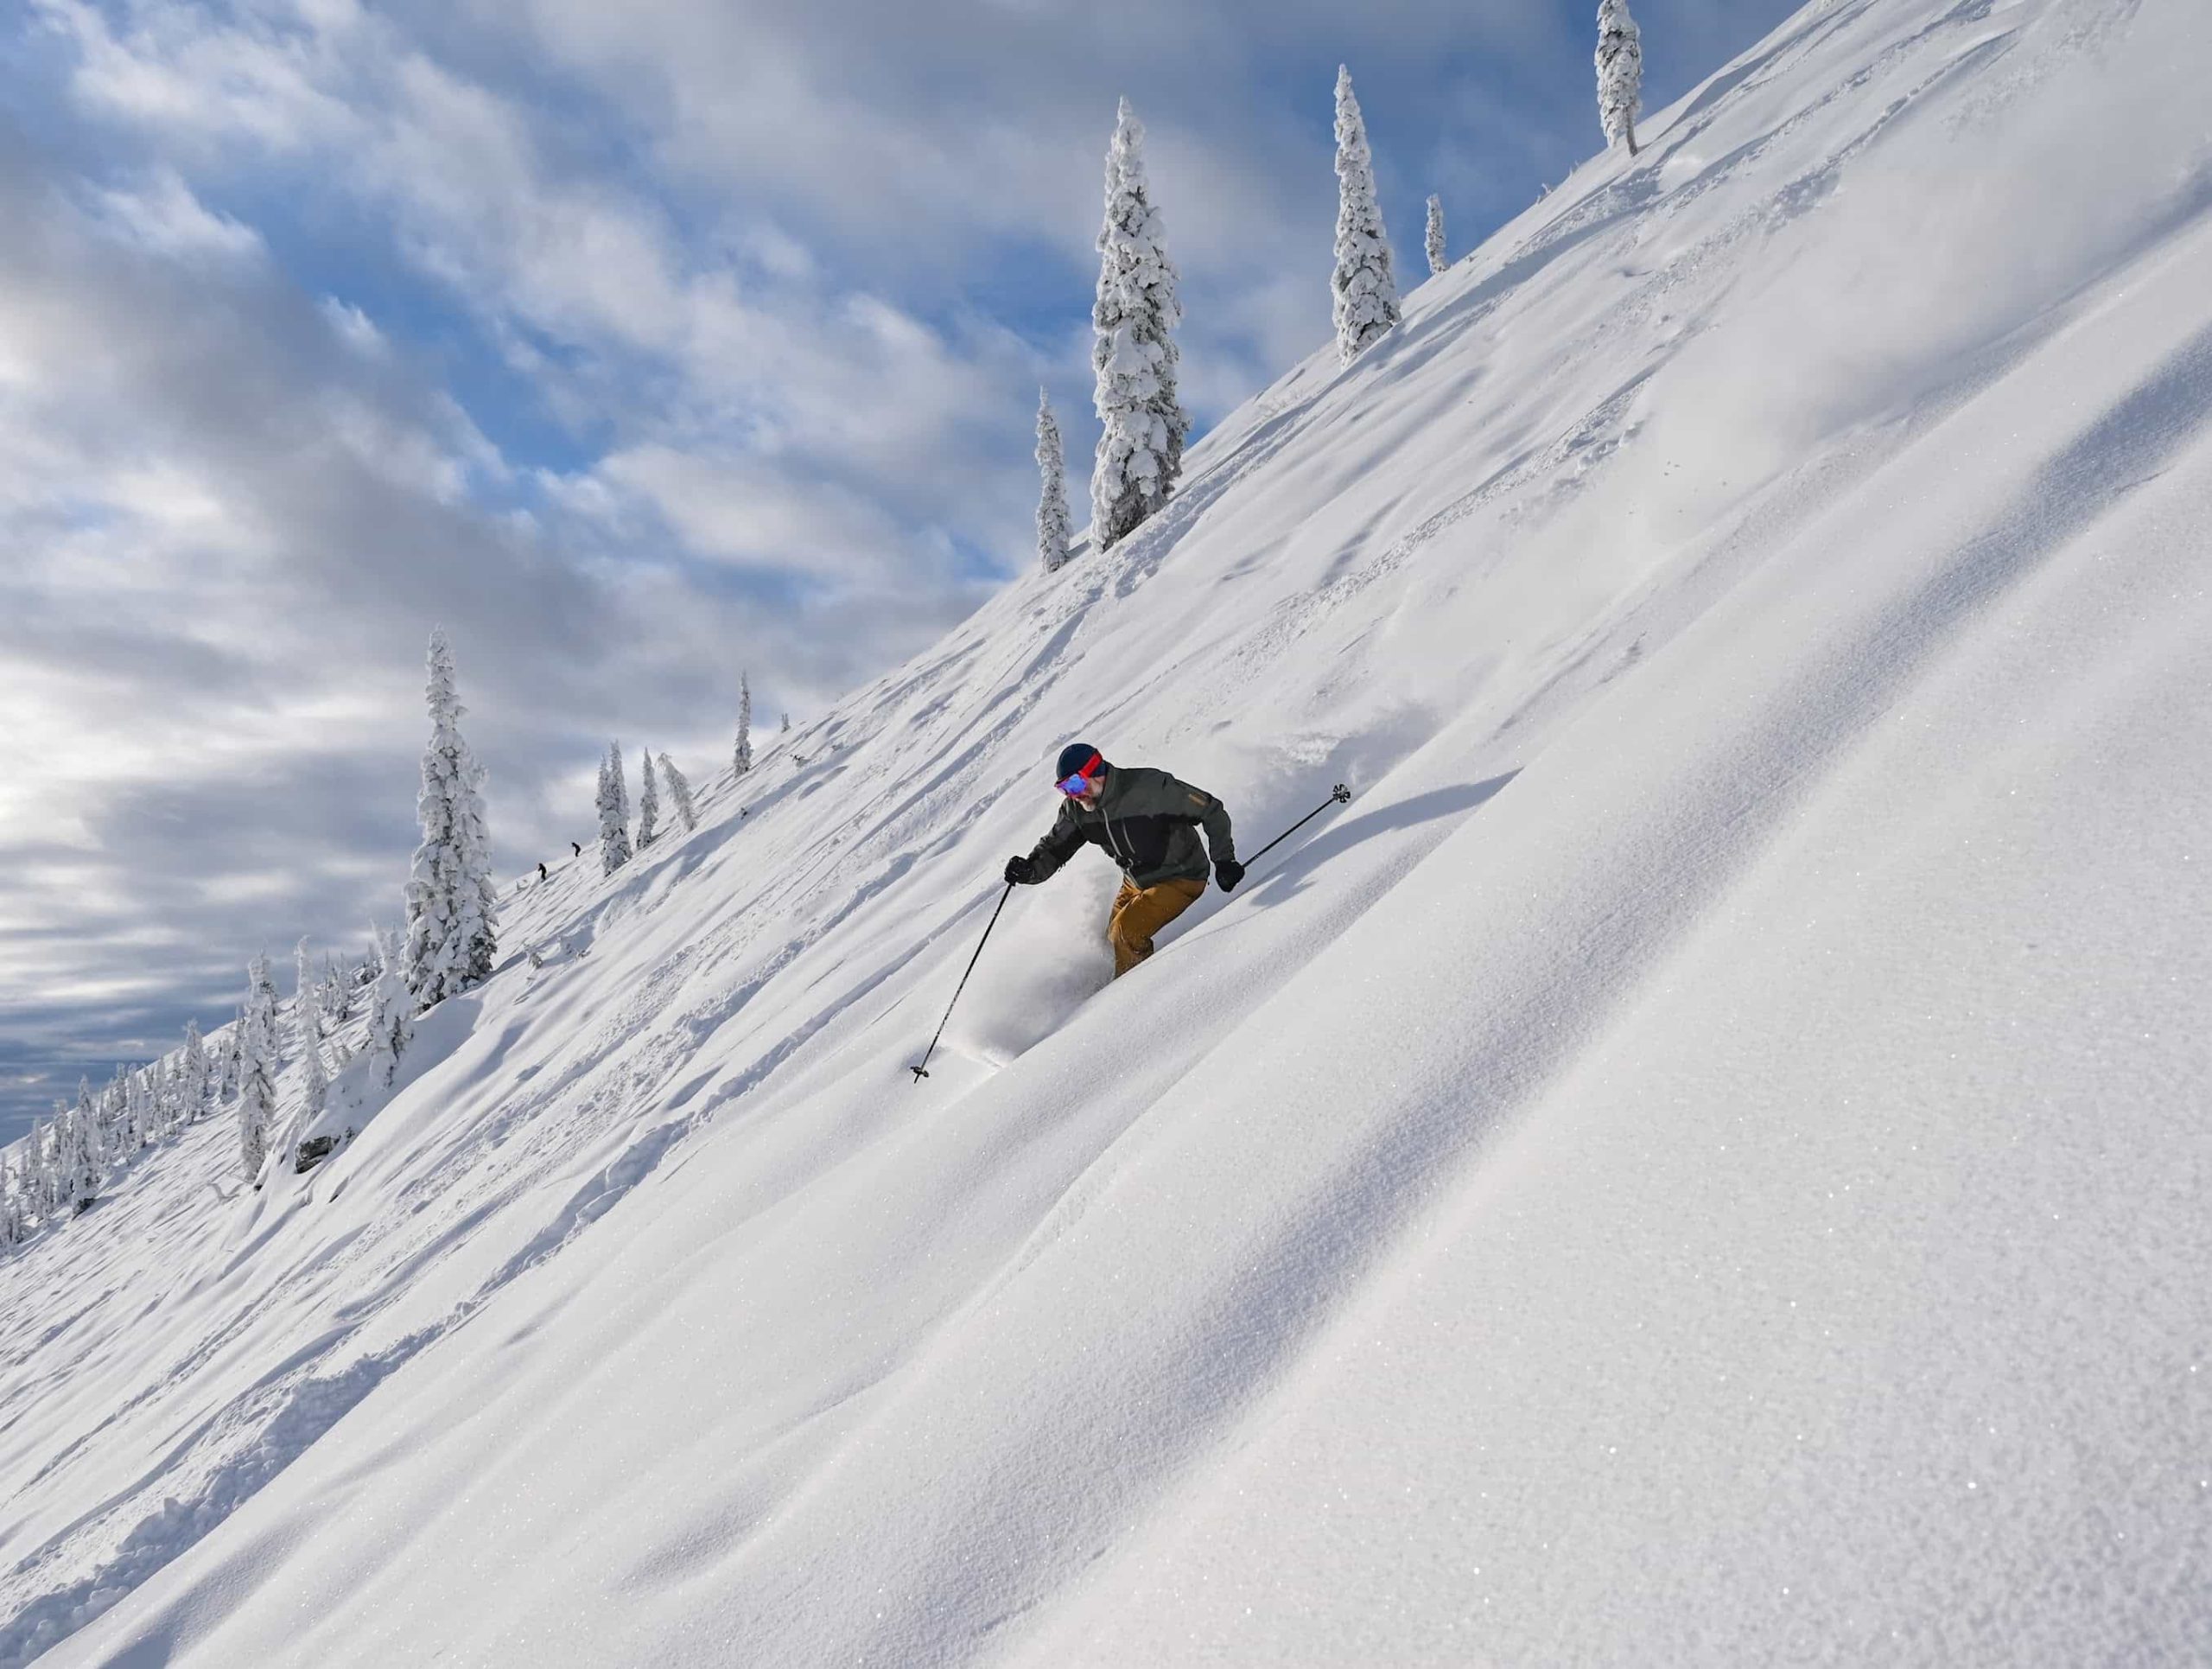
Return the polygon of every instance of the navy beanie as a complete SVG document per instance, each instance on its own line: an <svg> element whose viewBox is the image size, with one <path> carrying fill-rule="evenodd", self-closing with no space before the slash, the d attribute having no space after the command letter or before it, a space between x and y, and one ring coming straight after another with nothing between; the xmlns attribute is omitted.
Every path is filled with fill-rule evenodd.
<svg viewBox="0 0 2212 1669"><path fill-rule="evenodd" d="M1062 750L1058 761L1055 780L1062 781L1083 770L1099 751L1088 743L1077 742Z"/></svg>

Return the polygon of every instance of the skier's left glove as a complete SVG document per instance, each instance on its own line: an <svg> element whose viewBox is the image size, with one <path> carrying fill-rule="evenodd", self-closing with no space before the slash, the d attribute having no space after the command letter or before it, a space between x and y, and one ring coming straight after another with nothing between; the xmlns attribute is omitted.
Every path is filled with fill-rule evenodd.
<svg viewBox="0 0 2212 1669"><path fill-rule="evenodd" d="M1217 862L1215 866L1216 877L1222 890L1225 893L1233 891L1243 878L1246 872L1243 865L1232 858L1226 858Z"/></svg>
<svg viewBox="0 0 2212 1669"><path fill-rule="evenodd" d="M1040 878L1036 873L1033 860L1027 855L1017 855L1008 860L1004 871L1004 879L1009 885L1037 883Z"/></svg>

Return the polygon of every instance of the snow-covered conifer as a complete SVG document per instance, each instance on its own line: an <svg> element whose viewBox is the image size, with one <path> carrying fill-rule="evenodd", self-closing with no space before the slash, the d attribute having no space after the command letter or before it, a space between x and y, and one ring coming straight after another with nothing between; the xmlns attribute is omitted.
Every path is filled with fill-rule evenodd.
<svg viewBox="0 0 2212 1669"><path fill-rule="evenodd" d="M1095 410L1102 425L1092 480L1093 549L1109 549L1166 500L1178 477L1189 422L1178 399L1178 352L1170 333L1181 318L1175 271L1166 255L1160 217L1149 201L1141 150L1143 131L1125 97L1121 101L1105 166L1104 220L1097 241L1101 259L1094 308Z"/></svg>
<svg viewBox="0 0 2212 1669"><path fill-rule="evenodd" d="M457 729L465 710L457 700L453 659L442 630L434 630L429 640L426 696L433 732L423 758L418 811L423 839L414 856L407 891L406 978L423 1009L480 983L491 973L496 951L497 889L480 789L484 774Z"/></svg>
<svg viewBox="0 0 2212 1669"><path fill-rule="evenodd" d="M65 1202L79 1212L90 1206L97 1196L102 1173L102 1158L96 1116L87 1088L81 1090L78 1107L68 1116L63 1170Z"/></svg>
<svg viewBox="0 0 2212 1669"><path fill-rule="evenodd" d="M603 873L610 875L630 860L632 854L628 831L628 806L626 780L619 742L612 743L601 768L598 795Z"/></svg>
<svg viewBox="0 0 2212 1669"><path fill-rule="evenodd" d="M250 965L247 1001L239 1026L238 1075L239 1156L242 1172L250 1182L259 1176L275 1118L276 1035L275 991L270 980L266 957L257 953Z"/></svg>
<svg viewBox="0 0 2212 1669"><path fill-rule="evenodd" d="M301 938L296 948L296 995L293 1021L293 1036L295 1051L303 1051L321 1042L320 991L311 969L306 937Z"/></svg>
<svg viewBox="0 0 2212 1669"><path fill-rule="evenodd" d="M388 1087L411 1040L414 1008L403 971L403 953L397 933L385 934L372 925L372 937L379 952L379 968L369 997L370 1018L365 1049L371 1061L368 1069L371 1080L379 1087Z"/></svg>
<svg viewBox="0 0 2212 1669"><path fill-rule="evenodd" d="M753 757L750 732L752 706L749 688L749 674L741 673L741 701L736 737L734 752L734 775L741 778L753 768Z"/></svg>
<svg viewBox="0 0 2212 1669"><path fill-rule="evenodd" d="M651 844L657 837L658 816L658 797L653 767L653 758L649 749L641 749L641 785L639 801L636 843L638 850L641 852Z"/></svg>
<svg viewBox="0 0 2212 1669"><path fill-rule="evenodd" d="M319 1009L333 1027L343 1025L353 1017L355 987L354 983L333 953L326 952L322 975L320 980Z"/></svg>
<svg viewBox="0 0 2212 1669"><path fill-rule="evenodd" d="M1630 14L1627 0L1600 0L1598 15L1599 35L1595 57L1601 125L1609 145L1624 141L1631 158L1638 153L1633 123L1640 113L1641 52L1640 31Z"/></svg>
<svg viewBox="0 0 2212 1669"><path fill-rule="evenodd" d="M244 1078L244 1063L249 1054L261 1061L273 1076L280 1066L276 1012L278 1001L265 955L258 953L249 963L249 987L242 1016L240 1044L241 1083Z"/></svg>
<svg viewBox="0 0 2212 1669"><path fill-rule="evenodd" d="M1339 184L1339 205L1332 283L1334 322L1341 361L1348 366L1364 348L1398 323L1400 315L1392 258L1375 185L1371 154L1348 68L1340 65L1335 95L1336 172Z"/></svg>
<svg viewBox="0 0 2212 1669"><path fill-rule="evenodd" d="M1448 266L1443 213L1440 195L1432 194L1427 198L1425 249L1429 271L1432 276L1442 273Z"/></svg>
<svg viewBox="0 0 2212 1669"><path fill-rule="evenodd" d="M1065 491L1063 442L1045 389L1040 386L1036 424L1036 458L1040 470L1040 498L1036 519L1039 560L1046 572L1057 571L1068 560L1071 535L1071 517Z"/></svg>
<svg viewBox="0 0 2212 1669"><path fill-rule="evenodd" d="M297 1118L295 1137L324 1111L327 1099L329 1080L323 1054L323 1046L319 1038L306 1043L302 1080L302 1101Z"/></svg>
<svg viewBox="0 0 2212 1669"><path fill-rule="evenodd" d="M186 1124L196 1123L204 1114L207 1103L211 1063L195 1019L188 1021L182 1054L183 1077L178 1117Z"/></svg>
<svg viewBox="0 0 2212 1669"><path fill-rule="evenodd" d="M675 817L687 834L696 828L696 813L688 780L664 752L659 758L659 767L667 788Z"/></svg>

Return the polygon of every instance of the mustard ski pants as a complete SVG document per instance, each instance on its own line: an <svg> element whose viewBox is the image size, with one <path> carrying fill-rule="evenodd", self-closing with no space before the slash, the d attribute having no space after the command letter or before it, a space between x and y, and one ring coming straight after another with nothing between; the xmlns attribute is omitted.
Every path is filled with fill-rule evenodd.
<svg viewBox="0 0 2212 1669"><path fill-rule="evenodd" d="M1203 895L1205 884L1201 879L1171 879L1141 889L1125 877L1113 905L1107 933L1115 955L1115 978L1119 978L1154 952L1154 936Z"/></svg>

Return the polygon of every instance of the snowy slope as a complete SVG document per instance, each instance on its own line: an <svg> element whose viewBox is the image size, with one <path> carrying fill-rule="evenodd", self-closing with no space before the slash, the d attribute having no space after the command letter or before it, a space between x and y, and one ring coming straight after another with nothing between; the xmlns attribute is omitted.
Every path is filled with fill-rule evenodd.
<svg viewBox="0 0 2212 1669"><path fill-rule="evenodd" d="M237 1198L227 1124L198 1129L0 1272L0 1658L67 1664L2197 1662L2212 1656L2212 158L2200 109L2212 53L2182 0L1840 0L1810 9L1645 129L1642 158L1602 157L1408 302L1404 327L1346 373L1317 354L1205 440L1172 507L1112 554L1017 582L944 641L702 797L703 825L606 882L572 863L512 901L505 941L544 952L428 1019L407 1088L327 1167ZM1014 897L927 1083L906 1077L998 894L997 869L1051 818L1046 761L1076 735L1222 793L1249 850L1345 780L1358 796L1191 914L1140 974L1104 990L1103 861Z"/></svg>

